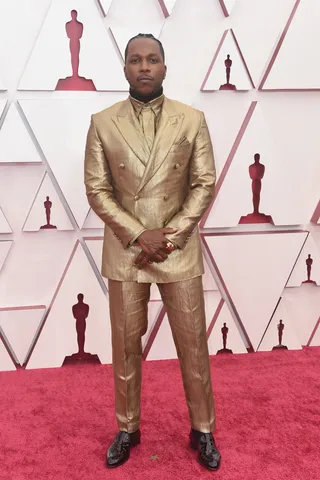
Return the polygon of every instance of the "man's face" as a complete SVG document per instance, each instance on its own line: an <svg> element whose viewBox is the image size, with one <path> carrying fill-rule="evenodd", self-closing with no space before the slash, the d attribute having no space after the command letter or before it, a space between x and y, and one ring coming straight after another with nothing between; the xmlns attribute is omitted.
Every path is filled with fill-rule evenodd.
<svg viewBox="0 0 320 480"><path fill-rule="evenodd" d="M166 73L166 67L164 64L159 45L155 40L147 38L138 38L130 42L128 49L128 54L124 70L126 78L132 88L139 93L146 96L158 90L161 86Z"/></svg>

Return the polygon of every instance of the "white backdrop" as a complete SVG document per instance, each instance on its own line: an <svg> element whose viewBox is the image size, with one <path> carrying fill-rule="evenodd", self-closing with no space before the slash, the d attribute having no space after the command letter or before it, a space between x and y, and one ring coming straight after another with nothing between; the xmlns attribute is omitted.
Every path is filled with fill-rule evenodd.
<svg viewBox="0 0 320 480"><path fill-rule="evenodd" d="M128 39L139 32L152 33L163 41L168 71L164 86L167 96L189 104L205 112L213 143L218 177L216 199L201 225L206 274L204 278L209 350L213 355L223 348L222 329L224 322L228 328L227 347L234 353L269 351L278 344L278 325L281 318L284 325L282 344L291 349L320 345L320 139L320 64L316 61L319 42L320 5L318 0L104 0L0 0L0 370L13 370L20 365L29 368L61 367L66 357L78 352L76 329L72 308L81 292L90 309L87 320L85 351L97 355L102 363L111 363L111 351L107 283L100 275L103 224L88 207L83 182L83 161L85 140L91 114L127 97L127 86L122 73L124 49ZM159 292L153 287L149 311L149 328L143 339L145 359L174 358L176 354ZM72 75L68 38L64 29L74 8L84 29L81 41L79 75L93 81L96 91L55 91L57 82ZM238 223L253 211L249 168L257 152L264 167L259 211L273 219L268 223ZM226 81L225 60L228 54L232 61L230 81L236 90L219 90ZM50 223L57 228L41 229L46 223L45 199L48 195L52 203ZM311 282L307 283L307 255L312 257Z"/></svg>

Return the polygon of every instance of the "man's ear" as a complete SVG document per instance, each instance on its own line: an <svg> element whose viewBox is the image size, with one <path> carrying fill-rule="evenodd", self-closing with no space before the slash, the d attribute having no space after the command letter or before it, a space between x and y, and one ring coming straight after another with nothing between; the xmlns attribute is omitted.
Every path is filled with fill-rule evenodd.
<svg viewBox="0 0 320 480"><path fill-rule="evenodd" d="M127 79L126 66L124 66L124 74L126 79Z"/></svg>
<svg viewBox="0 0 320 480"><path fill-rule="evenodd" d="M167 67L165 64L165 71L163 79L167 78L166 77L167 71Z"/></svg>

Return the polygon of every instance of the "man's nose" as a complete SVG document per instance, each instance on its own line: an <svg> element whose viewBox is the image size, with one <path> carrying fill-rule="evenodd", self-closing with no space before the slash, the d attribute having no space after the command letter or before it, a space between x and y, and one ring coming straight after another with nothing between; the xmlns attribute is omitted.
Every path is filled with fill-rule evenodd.
<svg viewBox="0 0 320 480"><path fill-rule="evenodd" d="M140 70L143 72L150 71L148 62L145 60L143 60L140 65Z"/></svg>

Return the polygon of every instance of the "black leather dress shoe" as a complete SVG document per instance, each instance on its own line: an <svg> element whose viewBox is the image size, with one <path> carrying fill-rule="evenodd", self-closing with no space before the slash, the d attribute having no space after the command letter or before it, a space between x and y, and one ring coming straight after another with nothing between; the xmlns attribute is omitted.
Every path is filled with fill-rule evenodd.
<svg viewBox="0 0 320 480"><path fill-rule="evenodd" d="M140 444L140 439L141 435L140 430L135 431L137 432L131 433L121 431L118 433L113 442L109 448L107 452L106 465L109 468L114 468L119 466L125 463L129 459L130 453L130 447Z"/></svg>
<svg viewBox="0 0 320 480"><path fill-rule="evenodd" d="M191 429L189 437L190 439L190 445L194 450L198 450L198 455L197 460L201 465L210 470L218 470L220 466L221 460L221 456L218 450L215 445L214 439L211 433L204 433Z"/></svg>

